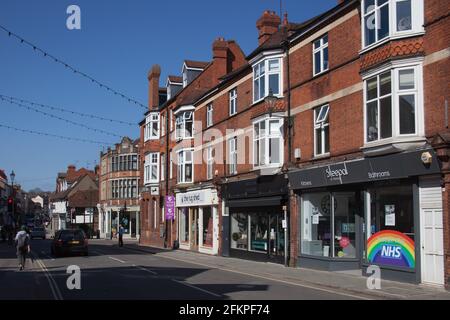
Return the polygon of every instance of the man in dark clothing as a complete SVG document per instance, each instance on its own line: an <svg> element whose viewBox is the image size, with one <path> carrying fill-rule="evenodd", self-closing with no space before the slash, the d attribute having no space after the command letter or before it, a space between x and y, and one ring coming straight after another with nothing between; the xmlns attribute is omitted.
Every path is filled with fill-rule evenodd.
<svg viewBox="0 0 450 320"><path fill-rule="evenodd" d="M27 232L26 226L22 226L21 231L18 232L16 236L15 241L16 246L19 265L19 270L21 271L25 268L26 258L26 257L30 251L30 238Z"/></svg>
<svg viewBox="0 0 450 320"><path fill-rule="evenodd" d="M120 225L119 228L119 246L122 247L123 247L123 239L124 229L122 225Z"/></svg>

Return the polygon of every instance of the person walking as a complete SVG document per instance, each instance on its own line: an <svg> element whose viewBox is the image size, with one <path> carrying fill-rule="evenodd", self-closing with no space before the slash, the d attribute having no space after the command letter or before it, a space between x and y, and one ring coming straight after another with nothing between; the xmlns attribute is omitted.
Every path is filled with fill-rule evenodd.
<svg viewBox="0 0 450 320"><path fill-rule="evenodd" d="M119 228L119 247L123 247L123 239L124 229L122 225L120 225Z"/></svg>
<svg viewBox="0 0 450 320"><path fill-rule="evenodd" d="M28 254L30 251L30 238L27 232L26 226L22 226L21 231L18 232L16 236L15 241L17 252L18 259L19 263L19 270L21 271L25 268L26 258Z"/></svg>

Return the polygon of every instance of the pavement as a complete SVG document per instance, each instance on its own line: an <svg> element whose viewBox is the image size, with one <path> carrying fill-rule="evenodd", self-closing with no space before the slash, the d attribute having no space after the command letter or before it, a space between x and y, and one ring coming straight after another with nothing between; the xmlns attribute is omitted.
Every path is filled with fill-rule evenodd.
<svg viewBox="0 0 450 320"><path fill-rule="evenodd" d="M123 248L118 247L116 241L104 240L89 240L89 257L70 256L56 259L50 255L50 240L31 240L33 261L28 261L24 271L17 271L17 260L14 247L0 242L0 282L5 289L0 290L0 300L172 300L342 300L403 299L450 299L450 294L444 291L399 283L383 282L383 289L376 292L362 288L365 278L348 275L300 269L288 268L279 265L206 255L178 250L172 251L140 246L135 242L126 240ZM77 266L80 270L80 289L70 289L68 285L72 275L67 269L71 266ZM406 293L398 290L415 290Z"/></svg>

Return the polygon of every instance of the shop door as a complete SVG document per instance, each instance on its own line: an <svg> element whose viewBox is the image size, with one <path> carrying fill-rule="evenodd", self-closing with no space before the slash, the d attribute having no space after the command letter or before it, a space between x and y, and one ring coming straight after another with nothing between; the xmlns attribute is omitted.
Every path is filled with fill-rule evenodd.
<svg viewBox="0 0 450 320"><path fill-rule="evenodd" d="M198 208L194 208L192 209L191 210L191 229L190 242L190 246L191 250L197 251L198 249L199 241L198 222L199 214L199 210Z"/></svg>
<svg viewBox="0 0 450 320"><path fill-rule="evenodd" d="M443 222L442 209L422 209L421 215L422 219L421 241L422 243L422 282L425 283L437 285L444 285L444 267L443 232Z"/></svg>
<svg viewBox="0 0 450 320"><path fill-rule="evenodd" d="M284 230L282 225L283 217L280 215L270 215L269 234L269 241L268 245L269 251L269 257L284 257L284 245L285 247Z"/></svg>

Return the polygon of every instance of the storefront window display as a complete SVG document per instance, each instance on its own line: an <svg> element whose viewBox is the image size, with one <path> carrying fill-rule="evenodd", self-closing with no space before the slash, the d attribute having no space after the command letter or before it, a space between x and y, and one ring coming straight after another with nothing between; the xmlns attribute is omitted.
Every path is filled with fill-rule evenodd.
<svg viewBox="0 0 450 320"><path fill-rule="evenodd" d="M267 252L268 248L267 249L268 243L268 223L269 215L255 213L250 215L251 227L251 250L254 251Z"/></svg>
<svg viewBox="0 0 450 320"><path fill-rule="evenodd" d="M213 246L213 223L212 208L210 207L204 207L203 210L203 246L209 246L209 247Z"/></svg>
<svg viewBox="0 0 450 320"><path fill-rule="evenodd" d="M248 215L240 213L241 214L233 214L231 217L231 248L236 249L248 250Z"/></svg>
<svg viewBox="0 0 450 320"><path fill-rule="evenodd" d="M189 212L188 208L183 208L179 209L179 223L180 241L183 242L189 242Z"/></svg>
<svg viewBox="0 0 450 320"><path fill-rule="evenodd" d="M337 193L317 193L305 194L303 198L303 207L301 237L301 250L302 254L325 257L340 258L356 258L356 218L360 211L360 204L357 197L360 193L350 192L339 192Z"/></svg>

